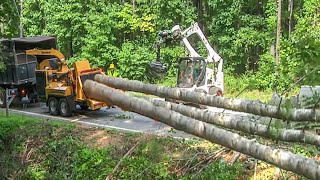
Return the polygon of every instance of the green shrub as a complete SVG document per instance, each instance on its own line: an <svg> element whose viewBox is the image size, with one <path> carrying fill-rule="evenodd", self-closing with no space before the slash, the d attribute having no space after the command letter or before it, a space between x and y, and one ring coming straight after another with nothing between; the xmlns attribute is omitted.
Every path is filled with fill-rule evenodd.
<svg viewBox="0 0 320 180"><path fill-rule="evenodd" d="M211 164L200 173L198 174L195 172L184 177L181 179L200 179L204 180L208 179L223 180L234 180L238 178L239 177L243 177L243 169L240 163L237 163L233 165L229 165L222 161L218 161Z"/></svg>

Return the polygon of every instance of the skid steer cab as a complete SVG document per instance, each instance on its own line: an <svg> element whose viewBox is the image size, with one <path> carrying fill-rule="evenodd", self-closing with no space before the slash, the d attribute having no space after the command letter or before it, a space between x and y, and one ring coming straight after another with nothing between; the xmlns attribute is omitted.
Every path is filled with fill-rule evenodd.
<svg viewBox="0 0 320 180"><path fill-rule="evenodd" d="M218 96L223 96L223 73L218 73L215 66L215 63L207 63L203 57L182 57L178 59L178 65L177 63L178 68L177 79L176 87L189 91L201 92L209 95ZM180 100L170 99L165 100L168 101L177 103L181 103L197 107L203 109L207 108L207 106L203 105L196 104L184 102Z"/></svg>
<svg viewBox="0 0 320 180"><path fill-rule="evenodd" d="M50 50L29 50L25 53L32 54L36 56L41 56L45 57L39 64L36 71L36 83L38 94L40 101L45 102L49 109L50 115L60 115L65 117L72 116L73 112L76 110L76 106L79 105L81 109L85 109L98 110L103 107L108 106L108 104L91 99L86 97L83 90L83 85L84 81L89 79L93 80L96 74L104 74L101 68L91 68L88 60L84 60L75 62L72 68L68 68L68 67L64 60L64 56L57 50L52 49Z"/></svg>
<svg viewBox="0 0 320 180"><path fill-rule="evenodd" d="M222 96L223 82L223 74L215 73L214 71L215 67L210 68L206 67L211 65L207 63L204 58L200 57L182 57L184 58L179 58L178 63L178 70L177 85L175 85L179 88L186 89L192 91L204 92L204 93L212 95ZM212 66L216 65L212 63Z"/></svg>

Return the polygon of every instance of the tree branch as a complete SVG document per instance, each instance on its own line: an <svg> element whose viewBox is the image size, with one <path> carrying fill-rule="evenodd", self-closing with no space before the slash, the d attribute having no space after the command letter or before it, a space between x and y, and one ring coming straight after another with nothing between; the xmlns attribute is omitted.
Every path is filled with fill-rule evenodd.
<svg viewBox="0 0 320 180"><path fill-rule="evenodd" d="M120 166L125 158L129 156L139 144L139 142L137 143L123 156L114 168L112 172L106 177L106 180L110 180L111 179L113 175L117 170Z"/></svg>

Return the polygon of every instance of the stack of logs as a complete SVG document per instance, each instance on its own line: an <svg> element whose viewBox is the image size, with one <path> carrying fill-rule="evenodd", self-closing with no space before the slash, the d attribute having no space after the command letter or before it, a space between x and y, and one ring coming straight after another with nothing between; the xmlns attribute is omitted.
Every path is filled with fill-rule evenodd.
<svg viewBox="0 0 320 180"><path fill-rule="evenodd" d="M234 130L250 134L258 135L266 138L275 139L280 141L305 143L320 146L320 137L316 134L302 130L286 129L277 129L270 126L258 123L249 116L240 116L203 110L197 108L173 103L145 97L136 97L128 95L123 91L134 91L157 96L163 98L174 99L192 103L216 107L241 112L251 113L255 115L278 119L283 121L300 122L320 121L320 112L313 109L287 109L265 104L258 101L254 101L243 99L234 99L208 95L204 93L189 91L176 88L170 88L152 84L147 84L137 81L103 75L96 75L94 81L90 80L86 80L84 84L84 91L87 97L100 101L108 102L125 110L135 112L140 114L157 120L174 128L210 141L236 151L266 162L283 169L288 170L311 179L320 179L320 164L316 160L308 158L281 149L277 149L258 143L255 139L251 140L229 130Z"/></svg>

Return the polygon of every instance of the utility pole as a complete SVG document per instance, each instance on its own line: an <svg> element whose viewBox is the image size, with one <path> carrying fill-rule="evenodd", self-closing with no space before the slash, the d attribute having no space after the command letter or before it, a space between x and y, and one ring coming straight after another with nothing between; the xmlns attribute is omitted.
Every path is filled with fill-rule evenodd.
<svg viewBox="0 0 320 180"><path fill-rule="evenodd" d="M6 112L6 117L9 117L9 108L8 95L8 91L9 90L5 89L5 100L4 104L5 102Z"/></svg>
<svg viewBox="0 0 320 180"><path fill-rule="evenodd" d="M11 89L7 89L6 87L5 92L5 99L4 97L5 101L6 113L6 117L9 117L9 110L10 104L11 104L18 93L18 89L17 88Z"/></svg>

